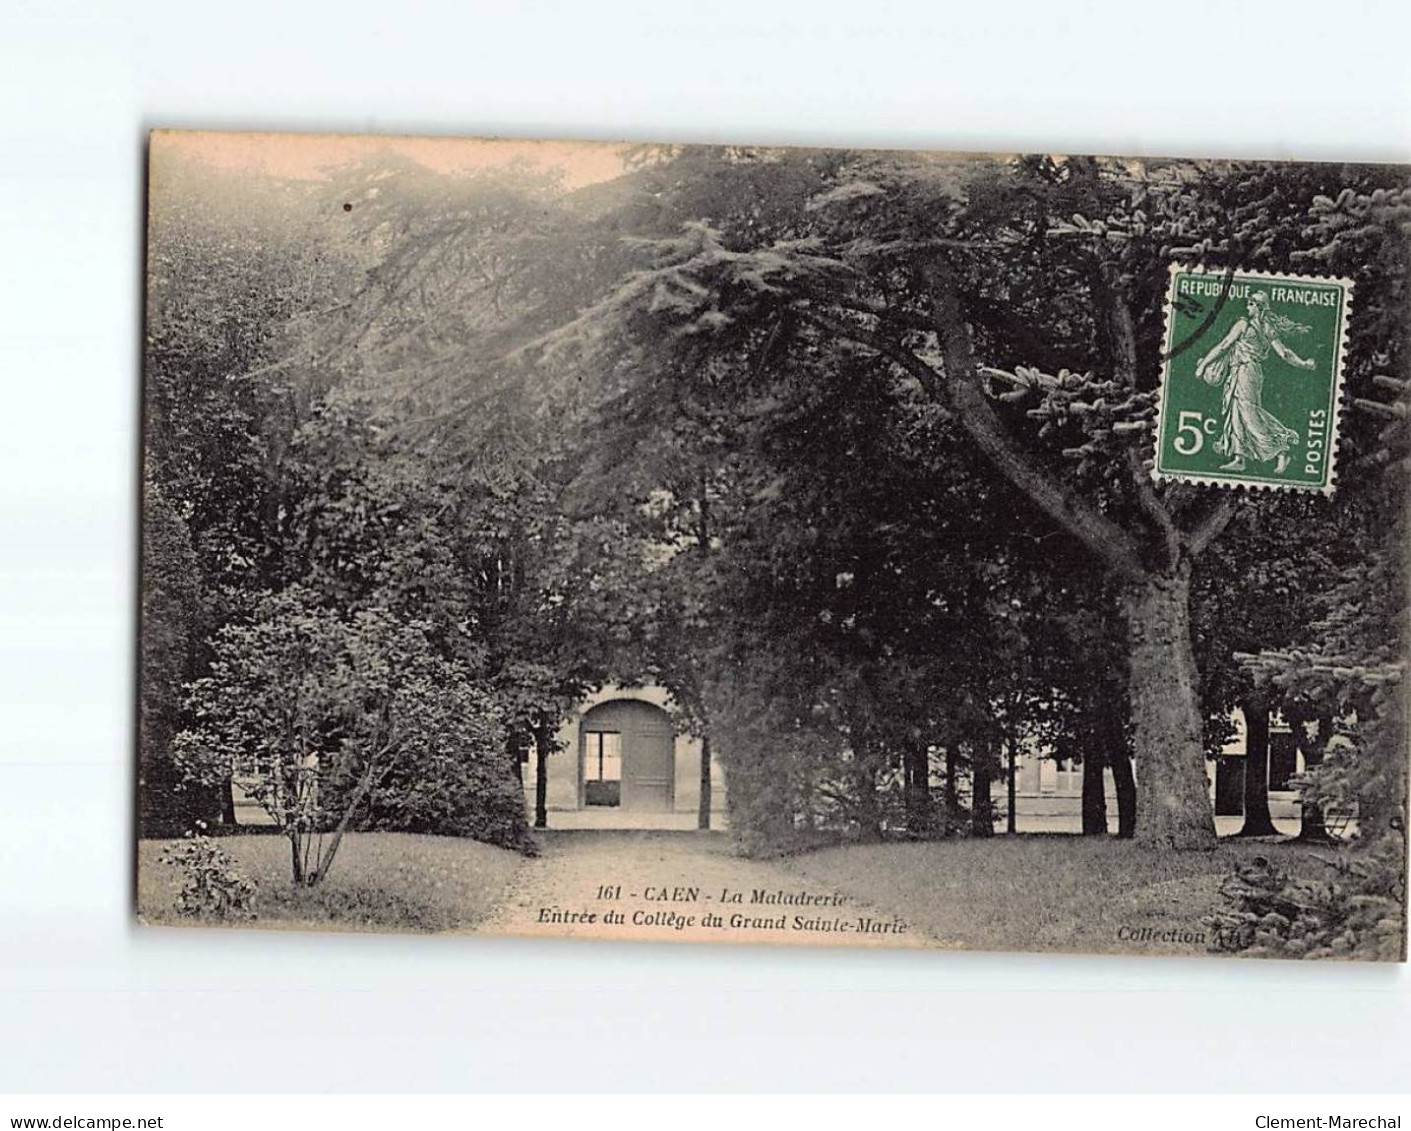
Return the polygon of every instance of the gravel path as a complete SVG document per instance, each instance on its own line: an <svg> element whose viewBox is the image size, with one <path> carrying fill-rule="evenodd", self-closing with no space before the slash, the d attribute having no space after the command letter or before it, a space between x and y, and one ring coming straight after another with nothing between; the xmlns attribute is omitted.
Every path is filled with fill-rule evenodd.
<svg viewBox="0 0 1411 1131"><path fill-rule="evenodd" d="M550 831L542 836L543 854L520 867L502 905L477 927L477 932L542 937L557 937L903 947L927 945L927 941L902 920L807 880L781 864L743 859L729 853L729 842L719 834L646 831L580 831Z"/></svg>

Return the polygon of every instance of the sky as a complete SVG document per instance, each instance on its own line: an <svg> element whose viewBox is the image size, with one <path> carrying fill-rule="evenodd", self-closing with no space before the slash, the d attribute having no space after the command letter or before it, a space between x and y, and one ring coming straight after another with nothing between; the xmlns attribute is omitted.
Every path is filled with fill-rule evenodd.
<svg viewBox="0 0 1411 1131"><path fill-rule="evenodd" d="M625 172L624 156L631 147L629 143L469 138L194 131L160 131L151 134L152 155L189 156L220 168L305 180L321 179L329 169L371 153L391 151L441 173L472 172L501 168L520 161L544 170L561 169L565 187L571 190L611 179Z"/></svg>

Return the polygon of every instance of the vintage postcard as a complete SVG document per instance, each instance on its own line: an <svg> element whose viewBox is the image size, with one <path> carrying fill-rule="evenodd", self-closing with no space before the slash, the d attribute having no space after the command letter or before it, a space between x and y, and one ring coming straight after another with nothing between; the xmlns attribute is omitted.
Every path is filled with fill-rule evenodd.
<svg viewBox="0 0 1411 1131"><path fill-rule="evenodd" d="M1399 961L1406 957L1406 596L1411 168L1350 164L160 131L150 138L144 403L137 917L150 925L488 934L553 938Z"/></svg>

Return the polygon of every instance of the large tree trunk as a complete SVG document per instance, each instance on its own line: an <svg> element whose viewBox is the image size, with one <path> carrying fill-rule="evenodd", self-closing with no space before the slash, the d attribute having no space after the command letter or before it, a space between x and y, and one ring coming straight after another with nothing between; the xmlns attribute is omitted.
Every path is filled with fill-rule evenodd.
<svg viewBox="0 0 1411 1131"><path fill-rule="evenodd" d="M928 838L933 834L934 814L930 786L930 765L929 748L924 741L918 740L907 745L903 752L904 785L907 832L910 837L918 839Z"/></svg>
<svg viewBox="0 0 1411 1131"><path fill-rule="evenodd" d="M992 738L987 735L975 744L972 759L972 794L971 835L977 837L988 837L994 834L994 810L992 793L995 765L995 750Z"/></svg>
<svg viewBox="0 0 1411 1131"><path fill-rule="evenodd" d="M1332 716L1325 714L1317 717L1317 734L1311 738L1307 734L1305 717L1301 714L1293 716L1293 726L1296 745L1303 755L1305 772L1321 764L1328 740L1332 732ZM1298 841L1320 845L1331 845L1340 843L1338 838L1329 833L1325 823L1325 815L1319 805L1305 798L1301 806L1301 823Z"/></svg>
<svg viewBox="0 0 1411 1131"><path fill-rule="evenodd" d="M859 841L870 842L883 839L882 813L877 783L877 768L874 750L870 740L859 731L854 737L853 766L852 778L855 795L855 817L857 822Z"/></svg>
<svg viewBox="0 0 1411 1131"><path fill-rule="evenodd" d="M1006 743L1007 754L1006 813L1006 831L1010 834L1017 834L1017 739L1011 734Z"/></svg>
<svg viewBox="0 0 1411 1131"><path fill-rule="evenodd" d="M1246 725L1243 794L1244 822L1237 835L1241 837L1263 837L1279 835L1273 823L1269 805L1268 788L1270 753L1270 708L1266 702L1247 701L1240 706Z"/></svg>
<svg viewBox="0 0 1411 1131"><path fill-rule="evenodd" d="M538 731L535 736L536 765L534 827L542 829L548 827L547 814L547 792L549 755L551 751L551 739L547 731Z"/></svg>
<svg viewBox="0 0 1411 1131"><path fill-rule="evenodd" d="M1108 825L1105 789L1104 760L1094 742L1084 751L1082 764L1081 831L1084 836L1106 836L1108 831Z"/></svg>
<svg viewBox="0 0 1411 1131"><path fill-rule="evenodd" d="M1174 574L1151 576L1127 589L1123 602L1129 633L1129 690L1134 726L1138 802L1136 841L1154 848L1210 849L1217 843L1212 807L1209 798L1198 699L1198 676L1191 645L1189 622L1189 566L1183 563Z"/></svg>
<svg viewBox="0 0 1411 1131"><path fill-rule="evenodd" d="M878 352L907 371L935 401L949 410L982 457L1062 530L1085 546L1108 574L1128 587L1123 602L1130 634L1130 698L1134 723L1139 798L1137 840L1150 847L1214 848L1216 835L1204 764L1196 671L1189 633L1189 559L1198 556L1226 527L1238 507L1233 493L1227 492L1190 529L1182 532L1152 488L1134 448L1127 466L1145 515L1160 529L1159 543L1129 530L1050 473L1008 432L988 394L985 378L974 357L974 345L955 269L943 252L919 264L930 296L930 317L938 336L943 366L897 345L889 333L875 334L806 312L804 318ZM1138 357L1132 313L1114 287L1103 287L1110 302L1111 364L1119 381L1133 388L1138 386ZM1160 554L1170 572L1152 573L1153 550Z"/></svg>
<svg viewBox="0 0 1411 1131"><path fill-rule="evenodd" d="M855 776L857 795L856 817L858 828L858 839L864 842L875 842L883 839L882 815L879 801L875 771L867 767L862 767Z"/></svg>
<svg viewBox="0 0 1411 1131"><path fill-rule="evenodd" d="M699 774L699 799L697 821L698 829L707 830L711 829L712 797L712 781L711 777L712 757L709 733L702 735Z"/></svg>

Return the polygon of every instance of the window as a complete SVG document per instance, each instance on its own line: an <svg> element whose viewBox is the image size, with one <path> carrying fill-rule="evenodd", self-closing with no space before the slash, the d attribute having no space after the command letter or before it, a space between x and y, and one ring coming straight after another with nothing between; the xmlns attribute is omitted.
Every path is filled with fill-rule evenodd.
<svg viewBox="0 0 1411 1131"><path fill-rule="evenodd" d="M617 732L594 731L584 733L584 799L586 805L616 806L620 804L621 779L621 735Z"/></svg>

